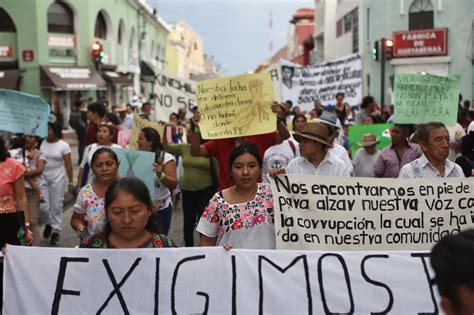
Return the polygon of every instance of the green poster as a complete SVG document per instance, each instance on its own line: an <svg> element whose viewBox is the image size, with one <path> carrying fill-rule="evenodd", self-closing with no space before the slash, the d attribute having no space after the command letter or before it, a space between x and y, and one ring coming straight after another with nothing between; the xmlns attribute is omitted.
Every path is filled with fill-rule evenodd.
<svg viewBox="0 0 474 315"><path fill-rule="evenodd" d="M355 154L360 147L356 142L361 141L364 134L373 133L380 142L376 148L380 150L391 145L390 129L394 126L391 124L375 124L371 125L353 125L349 126L349 140L352 151L352 156L355 156Z"/></svg>
<svg viewBox="0 0 474 315"><path fill-rule="evenodd" d="M118 148L111 148L117 155L118 159L120 163L118 172L120 177L125 177L132 176L137 177L143 181L146 185L150 193L152 200L154 200L156 191L155 190L155 172L153 171L154 167L153 165L155 162L155 153L135 150L122 149Z"/></svg>
<svg viewBox="0 0 474 315"><path fill-rule="evenodd" d="M455 125L457 120L458 102L460 80L460 76L442 76L411 74L396 74L394 88L395 103L394 112L394 121L398 124L417 124L430 122L434 121L443 123L450 126Z"/></svg>

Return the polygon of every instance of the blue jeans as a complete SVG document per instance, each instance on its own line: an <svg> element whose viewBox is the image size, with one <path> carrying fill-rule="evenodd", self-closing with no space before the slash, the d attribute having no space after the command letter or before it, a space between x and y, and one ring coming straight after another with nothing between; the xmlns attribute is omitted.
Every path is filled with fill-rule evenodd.
<svg viewBox="0 0 474 315"><path fill-rule="evenodd" d="M160 235L161 234L168 235L168 234L170 227L172 215L172 208L171 203L168 207L158 211L156 215L156 219Z"/></svg>

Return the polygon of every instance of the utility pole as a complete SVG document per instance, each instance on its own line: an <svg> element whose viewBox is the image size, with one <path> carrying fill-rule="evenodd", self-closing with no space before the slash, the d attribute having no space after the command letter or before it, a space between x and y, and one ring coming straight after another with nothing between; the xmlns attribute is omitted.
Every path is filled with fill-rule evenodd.
<svg viewBox="0 0 474 315"><path fill-rule="evenodd" d="M381 57L380 55L381 61L381 88L380 101L381 111L383 112L385 101L385 70L386 52L385 43L386 39L382 37L381 42Z"/></svg>

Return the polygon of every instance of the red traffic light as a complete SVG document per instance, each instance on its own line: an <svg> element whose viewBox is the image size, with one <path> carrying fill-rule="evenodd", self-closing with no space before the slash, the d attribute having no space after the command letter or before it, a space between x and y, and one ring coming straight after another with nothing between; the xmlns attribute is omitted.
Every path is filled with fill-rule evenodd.
<svg viewBox="0 0 474 315"><path fill-rule="evenodd" d="M91 46L92 51L91 52L93 61L97 64L104 64L104 59L105 53L104 53L102 44L99 42L94 42Z"/></svg>
<svg viewBox="0 0 474 315"><path fill-rule="evenodd" d="M101 51L102 49L102 45L98 42L94 42L91 47L93 52L97 51Z"/></svg>
<svg viewBox="0 0 474 315"><path fill-rule="evenodd" d="M386 39L385 43L386 47L393 47L394 45L394 44L393 40L389 39Z"/></svg>
<svg viewBox="0 0 474 315"><path fill-rule="evenodd" d="M391 39L385 39L384 43L385 45L385 55L386 59L392 59L393 57L394 41Z"/></svg>

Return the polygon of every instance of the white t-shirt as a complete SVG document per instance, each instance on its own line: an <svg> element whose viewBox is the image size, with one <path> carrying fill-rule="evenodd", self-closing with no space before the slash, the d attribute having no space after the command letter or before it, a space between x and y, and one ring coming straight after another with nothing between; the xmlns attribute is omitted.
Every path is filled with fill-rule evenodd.
<svg viewBox="0 0 474 315"><path fill-rule="evenodd" d="M93 154L101 147L116 148L122 149L122 147L120 145L113 143L110 147L106 146L102 146L97 143L94 143L86 147L84 152L80 167L85 169L85 165L88 164L90 165Z"/></svg>
<svg viewBox="0 0 474 315"><path fill-rule="evenodd" d="M309 162L307 158L301 156L290 161L286 168L286 174L300 174L313 175L336 176L350 176L349 166L340 159L336 157L330 152L328 151L323 161L316 167L311 163Z"/></svg>
<svg viewBox="0 0 474 315"><path fill-rule="evenodd" d="M170 205L171 199L171 194L170 189L163 185L155 173L155 198L154 202L158 207L158 211L166 208ZM160 156L163 161L163 166L165 166L168 162L172 161L176 161L175 160L174 156L168 153L164 152L164 157L163 155L163 151L160 155Z"/></svg>
<svg viewBox="0 0 474 315"><path fill-rule="evenodd" d="M271 169L285 168L289 162L296 156L289 142L290 140L286 140L280 144L275 145L270 147L265 151L263 159L262 176L264 182L269 183L270 181L268 174ZM295 153L297 149L295 145Z"/></svg>
<svg viewBox="0 0 474 315"><path fill-rule="evenodd" d="M453 143L459 143L461 142L461 138L466 135L466 133L462 126L458 123L455 124L457 125L451 126L446 126L447 129L450 137L450 142ZM455 161L458 155L458 154L454 149L450 147L449 150L448 160L452 161L453 162Z"/></svg>
<svg viewBox="0 0 474 315"><path fill-rule="evenodd" d="M46 163L43 174L48 181L52 181L56 179L66 179L66 171L64 167L64 155L72 153L70 147L68 143L60 139L59 141L52 143L46 141L48 140L44 140L41 145L40 150L43 153L47 163Z"/></svg>
<svg viewBox="0 0 474 315"><path fill-rule="evenodd" d="M336 143L333 143L333 147L329 148L328 152L329 151L330 152L336 157L345 162L349 169L349 171L352 175L353 170L353 166L350 158L349 157L347 150L341 145Z"/></svg>
<svg viewBox="0 0 474 315"><path fill-rule="evenodd" d="M374 166L381 152L378 150L373 154L368 154L365 149L361 148L356 153L352 161L353 167L353 177L375 177Z"/></svg>

